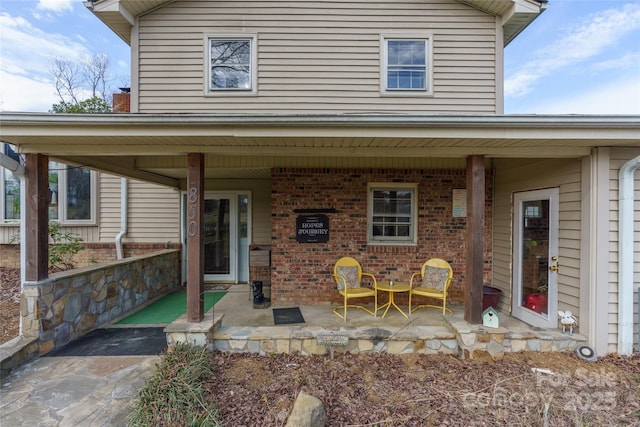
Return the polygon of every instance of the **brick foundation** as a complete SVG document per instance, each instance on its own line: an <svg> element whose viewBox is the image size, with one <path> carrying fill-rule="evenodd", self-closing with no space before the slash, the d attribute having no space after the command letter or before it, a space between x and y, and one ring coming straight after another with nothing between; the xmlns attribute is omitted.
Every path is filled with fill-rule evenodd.
<svg viewBox="0 0 640 427"><path fill-rule="evenodd" d="M383 169L368 170L346 169L273 169L272 174L272 265L271 269L272 299L276 305L301 304L336 303L340 301L332 276L333 264L341 256L351 256L359 260L364 270L375 274L378 280L391 279L408 281L412 273L417 272L426 260L433 257L443 258L450 262L454 271L454 279L450 291L451 301L463 301L464 295L466 246L465 238L466 218L452 217L452 190L466 188L466 170L405 170ZM393 182L418 183L418 243L414 246L368 246L367 241L367 184L371 182ZM314 208L335 209L335 213L328 213L330 237L328 243L297 243L296 238L296 209L310 209ZM492 172L487 171L486 182L485 283L491 283ZM397 296L398 303L406 303L406 296Z"/></svg>
<svg viewBox="0 0 640 427"><path fill-rule="evenodd" d="M77 268L85 267L97 263L116 261L117 257L116 248L114 243L82 243L83 249L73 257ZM152 253L165 249L178 249L182 246L178 243L132 243L122 245L125 258ZM0 246L0 267L13 268L20 268L20 246L16 244L4 244Z"/></svg>

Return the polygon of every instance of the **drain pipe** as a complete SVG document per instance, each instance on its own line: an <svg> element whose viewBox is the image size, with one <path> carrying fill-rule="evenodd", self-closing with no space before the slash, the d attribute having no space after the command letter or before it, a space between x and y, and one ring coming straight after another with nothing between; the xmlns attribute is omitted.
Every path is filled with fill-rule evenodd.
<svg viewBox="0 0 640 427"><path fill-rule="evenodd" d="M633 351L633 290L634 244L634 173L640 166L640 155L621 166L619 173L619 216L618 281L618 353L622 355L630 355Z"/></svg>
<svg viewBox="0 0 640 427"><path fill-rule="evenodd" d="M116 251L117 255L117 259L120 260L124 258L123 251L122 238L127 234L128 228L128 179L123 177L121 180L121 229L120 233L116 236L115 241Z"/></svg>

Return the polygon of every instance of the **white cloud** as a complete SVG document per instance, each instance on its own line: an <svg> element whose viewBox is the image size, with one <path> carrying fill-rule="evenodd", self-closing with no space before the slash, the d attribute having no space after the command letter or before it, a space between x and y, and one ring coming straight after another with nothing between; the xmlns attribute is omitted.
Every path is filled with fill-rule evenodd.
<svg viewBox="0 0 640 427"><path fill-rule="evenodd" d="M515 97L525 95L531 91L536 82L545 77L558 72L560 69L582 63L599 55L618 43L630 34L640 29L640 3L629 3L619 8L606 10L589 16L586 20L568 28L564 35L554 41L550 41L545 47L533 52L532 59L528 61L513 74L505 79L505 95Z"/></svg>
<svg viewBox="0 0 640 427"><path fill-rule="evenodd" d="M59 102L50 81L46 81L38 80L24 76L8 73L2 70L0 74L0 111L29 112L48 112L53 104Z"/></svg>
<svg viewBox="0 0 640 427"><path fill-rule="evenodd" d="M65 11L73 11L73 4L77 0L39 0L37 5L37 9L47 11L53 12L59 14Z"/></svg>
<svg viewBox="0 0 640 427"><path fill-rule="evenodd" d="M60 34L44 32L22 17L14 17L4 13L0 15L0 43L2 47L0 67L0 109L6 111L22 111L28 107L30 111L48 111L52 104L51 99L54 89L50 71L53 59L60 58L76 60L89 53L86 47L74 40Z"/></svg>
<svg viewBox="0 0 640 427"><path fill-rule="evenodd" d="M631 114L640 115L640 81L637 76L632 75L626 78L611 82L595 87L586 87L579 95L568 97L549 97L540 102L526 106L526 111L515 111L511 113L564 114Z"/></svg>

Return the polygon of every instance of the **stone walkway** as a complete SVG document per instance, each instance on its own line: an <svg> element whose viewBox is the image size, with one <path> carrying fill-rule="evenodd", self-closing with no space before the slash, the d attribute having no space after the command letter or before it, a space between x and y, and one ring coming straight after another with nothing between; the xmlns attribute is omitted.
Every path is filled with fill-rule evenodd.
<svg viewBox="0 0 640 427"><path fill-rule="evenodd" d="M54 426L58 427L95 426L126 426L126 417L130 411L132 402L148 377L152 374L160 356L86 356L82 357L40 357L26 364L2 379L0 390L0 426Z"/></svg>

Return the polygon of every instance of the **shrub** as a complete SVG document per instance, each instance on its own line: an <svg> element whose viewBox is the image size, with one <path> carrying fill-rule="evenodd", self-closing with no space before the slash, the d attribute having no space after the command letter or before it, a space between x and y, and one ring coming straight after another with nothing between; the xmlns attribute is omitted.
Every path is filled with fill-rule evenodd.
<svg viewBox="0 0 640 427"><path fill-rule="evenodd" d="M50 221L48 224L48 233L51 243L49 244L48 257L49 266L62 271L75 268L76 263L73 258L75 254L81 251L83 247L82 245L83 239L75 233L62 231L60 223L56 221ZM10 236L9 244L20 244L20 234Z"/></svg>
<svg viewBox="0 0 640 427"><path fill-rule="evenodd" d="M206 348L201 347L190 344L178 344L173 350L164 355L152 377L147 381L134 402L132 411L129 415L127 421L129 426L222 426L214 403L208 402L204 395L202 384L205 379L212 374L212 367L210 355Z"/></svg>
<svg viewBox="0 0 640 427"><path fill-rule="evenodd" d="M68 232L62 232L61 227L59 222L49 221L48 233L51 239L52 243L49 247L49 264L52 266L62 270L67 270L75 268L75 263L73 259L73 256L82 250L82 245L83 239L74 233Z"/></svg>

